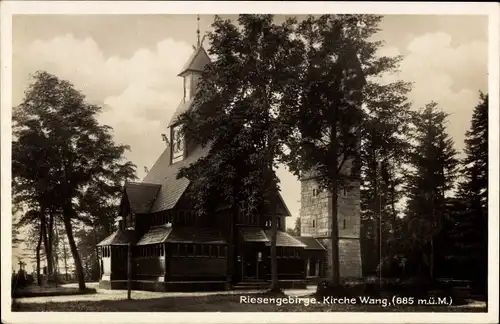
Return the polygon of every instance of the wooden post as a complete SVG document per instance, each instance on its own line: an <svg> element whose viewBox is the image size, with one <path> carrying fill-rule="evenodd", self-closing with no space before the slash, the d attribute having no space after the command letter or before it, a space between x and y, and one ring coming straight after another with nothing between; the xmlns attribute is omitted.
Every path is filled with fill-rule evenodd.
<svg viewBox="0 0 500 324"><path fill-rule="evenodd" d="M131 243L128 243L127 264L127 299L130 300L131 300L131 296L132 276L132 254Z"/></svg>

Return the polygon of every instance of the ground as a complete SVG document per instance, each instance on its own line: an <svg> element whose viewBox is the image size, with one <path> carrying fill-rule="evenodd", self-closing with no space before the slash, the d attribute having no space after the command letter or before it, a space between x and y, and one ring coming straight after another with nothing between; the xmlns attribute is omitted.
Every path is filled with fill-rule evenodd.
<svg viewBox="0 0 500 324"><path fill-rule="evenodd" d="M205 292L191 293L157 292L132 291L132 300L127 300L127 291L97 289L97 294L87 295L40 297L24 298L17 299L13 304L12 311L26 311L30 312L43 311L60 311L69 312L73 311L100 312L229 312L292 312L296 311L325 312L363 312L402 311L467 312L486 312L486 303L473 302L469 305L445 307L441 306L383 307L379 305L345 305L322 303L304 305L310 298L302 299L314 292L315 287L311 285L308 289L298 290L286 290L285 292L293 302L279 305L275 302L261 303L248 303L242 302L242 297L265 297L262 292L254 291ZM96 287L96 283L89 283L87 287Z"/></svg>

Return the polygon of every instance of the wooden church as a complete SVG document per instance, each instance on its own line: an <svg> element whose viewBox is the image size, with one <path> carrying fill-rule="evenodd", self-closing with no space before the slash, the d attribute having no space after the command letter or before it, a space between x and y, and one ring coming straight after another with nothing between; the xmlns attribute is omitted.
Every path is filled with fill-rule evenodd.
<svg viewBox="0 0 500 324"><path fill-rule="evenodd" d="M122 217L118 230L98 244L100 250L102 275L99 287L111 289L123 289L127 287L127 246L131 244L132 288L140 290L175 291L217 289L230 289L238 287L261 287L269 284L271 279L270 252L271 216L240 213L232 218L230 210L222 210L202 218L193 212L188 190L190 182L187 178L176 179L180 168L188 165L207 154L209 149L196 145L189 145L190 141L183 138L177 121L179 116L190 108L203 68L211 61L202 45L198 45L178 76L183 79L184 95L168 126L170 142L142 182L125 184L119 212ZM325 248L313 237L293 237L285 232L287 217L291 216L283 199L279 195L277 248L278 262L278 276L282 286L303 286L306 279L322 276Z"/></svg>

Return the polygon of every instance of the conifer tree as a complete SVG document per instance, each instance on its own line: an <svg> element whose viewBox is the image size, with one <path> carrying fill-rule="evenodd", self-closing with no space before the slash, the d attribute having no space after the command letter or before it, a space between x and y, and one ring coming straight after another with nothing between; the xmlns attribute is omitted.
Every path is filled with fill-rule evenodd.
<svg viewBox="0 0 500 324"><path fill-rule="evenodd" d="M470 130L466 131L465 147L464 151L465 157L462 162L462 170L463 179L460 184L458 193L460 208L452 215L453 227L450 234L455 245L451 258L456 262L457 267L467 269L468 276L484 289L486 287L487 269L488 235L488 209L487 205L488 199L488 95L480 92L480 102L474 109Z"/></svg>
<svg viewBox="0 0 500 324"><path fill-rule="evenodd" d="M446 132L446 122L447 114L439 110L437 103L431 102L423 109L416 113L412 119L413 124L412 137L414 143L409 154L409 163L412 169L407 172L407 190L409 199L407 204L406 217L408 236L412 240L411 245L414 250L414 261L421 269L419 274L427 274L429 279L434 280L436 256L435 241L442 232L447 213L446 198L454 188L458 163L453 141ZM420 267L426 266L426 272Z"/></svg>

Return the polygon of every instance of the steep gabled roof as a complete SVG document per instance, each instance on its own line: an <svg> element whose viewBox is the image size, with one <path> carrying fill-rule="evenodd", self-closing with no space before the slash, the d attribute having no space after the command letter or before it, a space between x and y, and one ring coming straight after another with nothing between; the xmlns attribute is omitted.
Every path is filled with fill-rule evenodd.
<svg viewBox="0 0 500 324"><path fill-rule="evenodd" d="M210 63L211 61L208 55L205 50L202 46L199 46L192 54L182 69L178 76L183 76L186 72L190 71L203 72L204 69L206 64Z"/></svg>
<svg viewBox="0 0 500 324"><path fill-rule="evenodd" d="M190 182L187 178L177 179L177 175L181 167L185 167L188 166L199 159L207 155L209 151L209 146L202 148L201 146L197 146L184 160L171 164L170 153L170 149L168 146L165 150L143 180L146 183L161 185L161 187L151 208L150 213L152 213L170 209L174 207L184 193Z"/></svg>
<svg viewBox="0 0 500 324"><path fill-rule="evenodd" d="M149 213L157 195L161 187L161 184L155 184L143 182L141 183L134 182L130 182L125 184L125 191L131 210L135 213L140 214L144 214Z"/></svg>

